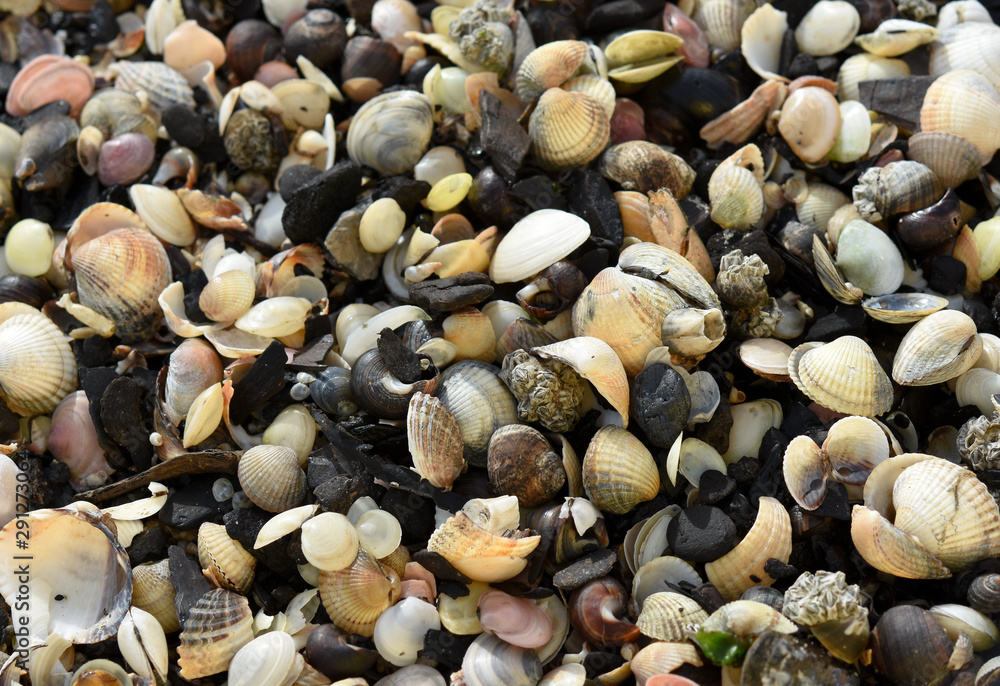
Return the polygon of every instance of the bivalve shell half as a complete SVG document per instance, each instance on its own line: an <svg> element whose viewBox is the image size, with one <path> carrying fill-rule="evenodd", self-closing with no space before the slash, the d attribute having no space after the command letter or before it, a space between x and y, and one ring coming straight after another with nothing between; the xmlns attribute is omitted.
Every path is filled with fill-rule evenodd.
<svg viewBox="0 0 1000 686"><path fill-rule="evenodd" d="M281 445L260 445L247 450L240 459L237 475L246 495L258 506L269 512L282 512L298 505L306 494L306 475L299 465L295 450Z"/></svg>
<svg viewBox="0 0 1000 686"><path fill-rule="evenodd" d="M291 686L297 679L304 665L303 657L297 654L296 643L292 636L282 631L270 631L255 638L240 649L233 658L229 666L227 676L229 686L253 686L257 684L268 684L272 686Z"/></svg>
<svg viewBox="0 0 1000 686"><path fill-rule="evenodd" d="M574 40L562 40L547 43L537 48L527 55L518 70L515 80L515 94L519 100L526 103L537 98L547 90L561 85L575 74L587 58L589 48L585 42Z"/></svg>
<svg viewBox="0 0 1000 686"><path fill-rule="evenodd" d="M905 265L901 254L889 236L877 227L863 220L852 220L842 229L838 238L836 264L846 281L870 295L884 295L895 292L901 286L905 272Z"/></svg>
<svg viewBox="0 0 1000 686"><path fill-rule="evenodd" d="M862 339L852 336L843 336L829 343L805 343L794 349L788 361L788 372L796 386L811 399L823 406L838 412L871 417L889 412L893 401L893 391L890 379L878 362L871 348Z"/></svg>
<svg viewBox="0 0 1000 686"><path fill-rule="evenodd" d="M565 211L553 209L543 209L531 213L516 223L498 244L489 268L489 276L496 283L516 282L531 277L567 256L590 237L590 226L584 219Z"/></svg>
<svg viewBox="0 0 1000 686"><path fill-rule="evenodd" d="M983 347L982 339L977 332L975 323L967 314L954 310L942 310L924 318L910 329L902 340L894 358L892 374L894 380L903 385L911 386L932 385L957 377L972 367L978 359Z"/></svg>
<svg viewBox="0 0 1000 686"><path fill-rule="evenodd" d="M650 452L639 439L623 428L612 426L605 426L598 430L589 444L583 462L583 484L588 497L599 509L616 514L626 514L639 504L653 499L660 490L659 472Z"/></svg>
<svg viewBox="0 0 1000 686"><path fill-rule="evenodd" d="M561 170L586 165L601 153L610 140L610 121L602 104L592 96L581 92L571 92L556 88L552 88L543 93L530 117L528 130L535 154L544 167L554 170Z"/></svg>
<svg viewBox="0 0 1000 686"><path fill-rule="evenodd" d="M252 554L245 550L242 545L227 534L225 526L208 522L204 522L198 529L198 554L205 576L219 587L224 588L243 594L249 589L254 577L256 561Z"/></svg>
<svg viewBox="0 0 1000 686"><path fill-rule="evenodd" d="M915 322L946 307L948 303L947 299L941 296L923 293L893 293L886 295L869 298L862 302L863 309L873 318L885 322L902 324Z"/></svg>
<svg viewBox="0 0 1000 686"><path fill-rule="evenodd" d="M787 562L791 554L791 521L788 513L778 500L770 497L760 497L758 512L754 524L741 542L732 550L717 560L704 564L707 578L727 600L736 600L749 588L762 585L769 586L775 581L765 570L765 564L772 558Z"/></svg>
<svg viewBox="0 0 1000 686"><path fill-rule="evenodd" d="M788 28L787 13L776 9L771 3L764 3L754 10L741 27L741 49L748 66L763 79L787 82L787 78L777 73L780 66L782 40Z"/></svg>
<svg viewBox="0 0 1000 686"><path fill-rule="evenodd" d="M972 70L953 70L939 77L932 83L925 94L920 113L920 127L922 132L944 132L963 138L975 147L983 164L988 163L1000 146L1000 131L995 127L983 126L982 122L999 120L1000 116L1000 93L984 76Z"/></svg>
<svg viewBox="0 0 1000 686"><path fill-rule="evenodd" d="M464 512L460 512L448 520L431 535L427 547L428 551L439 553L461 572L476 581L491 583L507 580L520 573L527 565L526 557L537 547L541 540L539 536L526 535L527 532L515 531L513 535L507 536L492 532L478 525Z"/></svg>
<svg viewBox="0 0 1000 686"><path fill-rule="evenodd" d="M195 226L183 204L174 192L164 187L145 184L135 184L129 190L129 194L136 208L136 212L152 233L165 242L178 246L186 246L191 244L196 236Z"/></svg>
<svg viewBox="0 0 1000 686"><path fill-rule="evenodd" d="M60 99L68 101L71 107L70 116L77 117L94 91L95 81L93 73L87 65L71 58L52 54L43 54L29 61L16 75L9 87L6 99L6 111L15 116L24 116L44 105Z"/></svg>
<svg viewBox="0 0 1000 686"><path fill-rule="evenodd" d="M843 0L819 0L804 16L795 31L795 38L800 51L816 57L834 55L849 46L857 35L861 22L858 10L850 3Z"/></svg>
<svg viewBox="0 0 1000 686"><path fill-rule="evenodd" d="M180 675L186 679L196 679L226 671L237 651L253 639L253 616L247 599L242 595L223 589L214 589L200 598L191 609L180 634L180 644L178 648Z"/></svg>
<svg viewBox="0 0 1000 686"><path fill-rule="evenodd" d="M454 480L465 470L464 445L461 430L455 417L437 397L418 392L410 400L406 421L408 443L415 470L436 487L450 490Z"/></svg>
<svg viewBox="0 0 1000 686"><path fill-rule="evenodd" d="M10 302L0 304L0 395L12 411L25 416L52 412L63 398L78 387L77 367L73 353L66 338L56 325L39 311L22 303Z"/></svg>
<svg viewBox="0 0 1000 686"><path fill-rule="evenodd" d="M215 275L204 288L199 297L199 306L206 317L217 322L231 322L236 320L244 314L251 306L255 297L256 290L253 278L245 271L241 269L233 269Z"/></svg>
<svg viewBox="0 0 1000 686"><path fill-rule="evenodd" d="M722 164L712 175L709 181L708 188L712 220L726 229L748 229L759 221L764 212L764 198L761 185L753 173L742 166Z"/></svg>
<svg viewBox="0 0 1000 686"><path fill-rule="evenodd" d="M834 146L841 126L841 112L837 100L829 91L817 86L806 86L797 89L789 94L782 106L778 126L780 134L795 154L804 162L813 163L821 161Z"/></svg>
<svg viewBox="0 0 1000 686"><path fill-rule="evenodd" d="M341 570L321 572L319 578L319 590L321 601L334 624L344 631L369 637L373 636L376 622L379 616L399 599L401 592L401 584L398 574L390 568L382 565L364 549L360 549L353 563Z"/></svg>
<svg viewBox="0 0 1000 686"><path fill-rule="evenodd" d="M301 537L303 554L312 565L321 571L338 571L349 567L358 556L360 543L358 533L353 523L343 514L331 512L325 512L307 520L301 525L302 533Z"/></svg>
<svg viewBox="0 0 1000 686"><path fill-rule="evenodd" d="M934 41L938 35L937 29L928 25L915 21L893 18L880 23L874 32L857 36L854 42L865 51L879 56L894 57L904 54L920 46Z"/></svg>
<svg viewBox="0 0 1000 686"><path fill-rule="evenodd" d="M531 354L544 359L554 359L569 365L583 378L591 382L599 394L606 399L622 417L623 427L628 427L629 403L629 388L626 374L619 358L608 344L594 337L577 336L570 339L531 349Z"/></svg>
<svg viewBox="0 0 1000 686"><path fill-rule="evenodd" d="M499 427L518 422L517 401L497 375L499 370L492 365L476 360L463 360L447 368L440 378L437 397L455 417L462 435L465 459L479 466L485 466L490 437Z"/></svg>
<svg viewBox="0 0 1000 686"><path fill-rule="evenodd" d="M697 631L708 618L708 613L694 600L684 595L673 592L659 592L648 597L643 601L642 610L636 623L644 635L662 641L685 641L691 632Z"/></svg>
<svg viewBox="0 0 1000 686"><path fill-rule="evenodd" d="M976 147L964 138L944 131L922 131L908 138L908 158L921 163L931 169L945 188L955 188L965 181L976 178L982 168L982 161Z"/></svg>
<svg viewBox="0 0 1000 686"><path fill-rule="evenodd" d="M909 76L910 70L906 61L862 53L847 58L841 66L837 76L838 88L838 95L841 101L856 101L860 99L859 83L864 81L903 77Z"/></svg>
<svg viewBox="0 0 1000 686"><path fill-rule="evenodd" d="M756 9L756 3L752 0L706 0L699 3L692 17L704 31L705 37L711 45L723 51L729 51L739 47L741 43L741 31L744 24Z"/></svg>
<svg viewBox="0 0 1000 686"><path fill-rule="evenodd" d="M350 158L356 163L373 168L381 174L400 174L412 170L427 149L434 126L432 103L427 97L414 91L405 90L384 93L373 98L363 105L353 117L347 135L347 147Z"/></svg>
<svg viewBox="0 0 1000 686"><path fill-rule="evenodd" d="M161 110L169 107L174 104L182 104L195 107L193 91L186 78L176 70L161 62L150 61L138 62L123 60L115 63L114 68L117 72L115 87L133 93L144 91L148 97L150 103Z"/></svg>
<svg viewBox="0 0 1000 686"><path fill-rule="evenodd" d="M146 611L155 617L167 634L180 630L180 625L174 602L176 591L171 579L168 560L162 560L158 562L139 565L133 568L133 585L132 602L133 606Z"/></svg>

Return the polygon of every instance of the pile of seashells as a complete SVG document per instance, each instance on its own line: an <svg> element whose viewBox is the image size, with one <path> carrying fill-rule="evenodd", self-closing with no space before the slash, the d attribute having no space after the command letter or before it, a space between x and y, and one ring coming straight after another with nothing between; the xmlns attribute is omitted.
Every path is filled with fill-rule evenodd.
<svg viewBox="0 0 1000 686"><path fill-rule="evenodd" d="M978 0L606 0L367 0L0 0L0 475L0 683L39 686L226 684L230 686L643 686L808 684L1000 684L1000 161L1000 25Z"/></svg>

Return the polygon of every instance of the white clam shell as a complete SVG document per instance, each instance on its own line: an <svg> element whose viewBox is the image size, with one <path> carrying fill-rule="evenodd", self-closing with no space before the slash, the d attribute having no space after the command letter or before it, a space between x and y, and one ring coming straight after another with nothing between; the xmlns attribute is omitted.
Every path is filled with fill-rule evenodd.
<svg viewBox="0 0 1000 686"><path fill-rule="evenodd" d="M782 39L788 27L787 13L776 9L771 3L764 3L744 22L741 32L741 49L748 66L763 79L770 79L788 82L787 78L777 73L779 67Z"/></svg>
<svg viewBox="0 0 1000 686"><path fill-rule="evenodd" d="M434 124L432 103L427 97L414 91L398 91L381 94L371 99L360 108L351 121L347 136L347 146L349 157L356 163L374 168L381 174L397 174L410 171L423 155L430 140Z"/></svg>
<svg viewBox="0 0 1000 686"><path fill-rule="evenodd" d="M531 213L515 224L499 243L490 265L489 276L495 283L506 283L527 279L565 257L585 242L590 235L590 225L583 219L568 212L551 209L544 209Z"/></svg>
<svg viewBox="0 0 1000 686"><path fill-rule="evenodd" d="M304 662L303 657L297 654L295 641L289 634L282 631L270 631L259 636L242 647L233 658L228 668L228 682L230 686L253 686L257 684L268 684L272 686L290 686L298 677Z"/></svg>
<svg viewBox="0 0 1000 686"><path fill-rule="evenodd" d="M875 226L862 220L852 220L841 231L838 240L837 265L846 280L870 295L883 295L895 292L902 284L905 265L901 254L889 236Z"/></svg>
<svg viewBox="0 0 1000 686"><path fill-rule="evenodd" d="M411 665L416 661L418 652L423 648L424 636L429 629L440 630L441 624L437 609L431 604L414 597L408 597L386 610L376 622L374 632L374 643L380 655L388 662L397 666Z"/></svg>
<svg viewBox="0 0 1000 686"><path fill-rule="evenodd" d="M120 651L130 667L141 676L154 681L166 681L168 667L168 657L166 635L158 620L152 614L133 606L127 613L120 626L117 638Z"/></svg>
<svg viewBox="0 0 1000 686"><path fill-rule="evenodd" d="M312 307L312 303L308 300L303 298L278 296L268 299L250 308L244 315L237 319L234 325L237 329L260 336L280 337L291 335L303 328L306 319Z"/></svg>
<svg viewBox="0 0 1000 686"><path fill-rule="evenodd" d="M857 9L850 3L843 0L820 0L806 14L795 31L795 36L799 49L816 57L836 54L850 45L853 41L860 27L860 16Z"/></svg>

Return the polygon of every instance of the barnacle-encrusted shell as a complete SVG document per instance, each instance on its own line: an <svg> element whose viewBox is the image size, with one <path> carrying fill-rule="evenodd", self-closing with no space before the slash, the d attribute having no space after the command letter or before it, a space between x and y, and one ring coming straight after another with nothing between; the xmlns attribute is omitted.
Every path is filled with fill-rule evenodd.
<svg viewBox="0 0 1000 686"><path fill-rule="evenodd" d="M499 375L518 401L518 418L525 422L538 422L546 429L557 432L564 432L572 429L581 416L580 406L584 396L585 384L572 367L557 360L541 360L522 350L516 350L504 357L502 369Z"/></svg>
<svg viewBox="0 0 1000 686"><path fill-rule="evenodd" d="M528 129L536 156L545 167L558 170L586 165L602 152L610 137L610 124L609 119L601 103L587 93L566 91L558 88L552 88L543 93L530 117Z"/></svg>
<svg viewBox="0 0 1000 686"><path fill-rule="evenodd" d="M434 125L432 103L427 97L414 91L405 90L386 93L376 96L363 105L353 117L347 136L347 148L350 159L361 165L372 167L381 174L400 174L411 170L423 155L430 141Z"/></svg>
<svg viewBox="0 0 1000 686"><path fill-rule="evenodd" d="M219 673L226 670L232 658L242 646L253 640L253 615L244 596L225 589L214 589L200 598L191 609L180 634L180 644L178 648L180 675L186 679L195 679Z"/></svg>
<svg viewBox="0 0 1000 686"><path fill-rule="evenodd" d="M616 514L628 513L638 504L653 499L659 491L660 484L659 473L651 454L641 441L625 429L614 426L605 426L598 430L589 444L583 462L583 484L588 497L599 509Z"/></svg>
<svg viewBox="0 0 1000 686"><path fill-rule="evenodd" d="M858 585L847 585L844 573L821 570L815 573L803 572L785 593L782 609L783 614L799 624L810 628L818 640L838 658L847 662L854 662L867 644L870 631L867 617L868 613Z"/></svg>
<svg viewBox="0 0 1000 686"><path fill-rule="evenodd" d="M391 568L382 565L364 549L360 549L354 562L343 570L321 572L319 579L320 598L333 623L346 632L372 637L378 617L400 597L401 588L399 576Z"/></svg>
<svg viewBox="0 0 1000 686"><path fill-rule="evenodd" d="M791 522L787 511L775 498L761 497L758 504L759 509L754 524L741 542L732 550L720 558L705 565L706 577L727 600L736 600L749 588L760 585L770 586L775 580L765 570L765 563L772 558L787 562L791 553Z"/></svg>
<svg viewBox="0 0 1000 686"><path fill-rule="evenodd" d="M39 311L22 303L9 302L0 304L0 394L11 410L23 415L52 412L63 398L77 387L77 367L73 353L66 338L54 323Z"/></svg>
<svg viewBox="0 0 1000 686"><path fill-rule="evenodd" d="M968 420L959 431L957 441L957 447L964 461L977 471L1000 469L1000 419L994 412L989 415L981 415Z"/></svg>
<svg viewBox="0 0 1000 686"><path fill-rule="evenodd" d="M788 361L788 372L796 386L809 397L821 405L840 412L865 416L876 416L886 412L892 407L893 395L891 381L882 369L870 347L862 340L853 336L843 336L830 343L805 343L794 349Z"/></svg>
<svg viewBox="0 0 1000 686"><path fill-rule="evenodd" d="M260 445L247 450L239 461L238 477L246 495L257 505L268 512L282 512L299 504L304 496L306 488L306 475L299 465L297 455L293 449L278 445Z"/></svg>
<svg viewBox="0 0 1000 686"><path fill-rule="evenodd" d="M898 383L911 386L932 385L959 376L973 366L978 359L983 347L982 339L977 332L975 323L967 314L954 310L942 310L926 317L912 327L904 337L897 350L893 363L892 376Z"/></svg>

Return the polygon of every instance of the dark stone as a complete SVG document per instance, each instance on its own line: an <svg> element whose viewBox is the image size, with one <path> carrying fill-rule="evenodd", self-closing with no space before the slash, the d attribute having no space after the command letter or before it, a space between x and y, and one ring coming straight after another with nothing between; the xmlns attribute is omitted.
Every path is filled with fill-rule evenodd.
<svg viewBox="0 0 1000 686"><path fill-rule="evenodd" d="M596 6L588 15L584 24L586 32L595 32L605 34L627 27L654 16L663 10L663 3L656 0L611 0L613 1Z"/></svg>
<svg viewBox="0 0 1000 686"><path fill-rule="evenodd" d="M561 193L560 187L551 179L542 175L536 175L513 184L510 189L509 193L527 205L532 212L542 209L552 209L567 210L567 201Z"/></svg>
<svg viewBox="0 0 1000 686"><path fill-rule="evenodd" d="M287 203L292 199L294 193L304 185L312 181L323 172L319 169L309 164L296 164L287 168L281 175L278 180L278 185L280 189L280 194L283 200Z"/></svg>
<svg viewBox="0 0 1000 686"><path fill-rule="evenodd" d="M477 272L466 272L456 276L438 279L430 279L410 285L409 295L412 303L426 310L437 312L452 312L466 306L475 305L483 302L493 295L494 289L487 275Z"/></svg>
<svg viewBox="0 0 1000 686"><path fill-rule="evenodd" d="M600 247L615 251L619 249L624 239L624 230L620 212L608 182L597 171L590 169L581 169L573 174L569 188L569 210L573 213L587 221L591 230L590 239Z"/></svg>
<svg viewBox="0 0 1000 686"><path fill-rule="evenodd" d="M311 241L322 243L341 213L353 207L358 193L361 187L361 168L349 160L338 163L298 188L287 203L282 215L282 225L286 235L295 245Z"/></svg>
<svg viewBox="0 0 1000 686"><path fill-rule="evenodd" d="M997 322L993 315L991 308L987 305L979 300L965 299L962 305L962 311L970 317L976 323L976 330L980 333L988 333L996 335L998 332Z"/></svg>
<svg viewBox="0 0 1000 686"><path fill-rule="evenodd" d="M699 482L698 493L698 503L706 505L714 505L730 495L736 489L736 480L729 476L721 473L715 470L708 470L702 474Z"/></svg>
<svg viewBox="0 0 1000 686"><path fill-rule="evenodd" d="M318 502L325 511L336 512L346 515L351 505L360 497L370 494L373 482L369 475L361 474L353 476L342 474L333 477L316 487L313 492Z"/></svg>
<svg viewBox="0 0 1000 686"><path fill-rule="evenodd" d="M791 61L786 74L791 80L803 76L818 74L818 66L814 57L808 53L798 53Z"/></svg>
<svg viewBox="0 0 1000 686"><path fill-rule="evenodd" d="M404 543L423 543L429 538L434 528L434 504L432 500L397 488L389 488L380 501L380 508L395 516L401 525Z"/></svg>
<svg viewBox="0 0 1000 686"><path fill-rule="evenodd" d="M394 377L405 384L413 384L420 380L427 378L429 374L437 374L436 368L432 364L426 371L421 365L421 360L427 360L426 356L418 354L409 349L393 331L387 327L380 332L376 342L378 352L388 372Z"/></svg>
<svg viewBox="0 0 1000 686"><path fill-rule="evenodd" d="M164 558L170 535L163 526L150 526L135 536L127 550L130 563L133 567L148 562L155 562Z"/></svg>
<svg viewBox="0 0 1000 686"><path fill-rule="evenodd" d="M728 391L723 387L719 403L711 419L707 422L695 424L694 437L708 444L721 454L725 454L729 449L730 432L734 423L727 395Z"/></svg>
<svg viewBox="0 0 1000 686"><path fill-rule="evenodd" d="M227 534L242 545L248 551L253 552L254 543L261 529L273 515L257 507L237 508L225 514L223 518Z"/></svg>
<svg viewBox="0 0 1000 686"><path fill-rule="evenodd" d="M470 590L467 585L457 582L449 580L438 580L437 587L439 594L443 594L455 599L465 597L470 594Z"/></svg>
<svg viewBox="0 0 1000 686"><path fill-rule="evenodd" d="M831 341L842 336L849 335L862 336L868 317L862 308L839 305L834 311L815 320L806 333L805 341Z"/></svg>
<svg viewBox="0 0 1000 686"><path fill-rule="evenodd" d="M103 396L110 383L120 378L113 368L101 367L93 369L80 370L80 386L85 392L90 403L89 412L97 433L99 442L104 451L109 464L115 468L128 469L132 467L131 460L124 450L105 432L101 409Z"/></svg>
<svg viewBox="0 0 1000 686"><path fill-rule="evenodd" d="M794 566L775 558L770 558L765 562L764 571L775 580L798 577L799 573L798 569Z"/></svg>
<svg viewBox="0 0 1000 686"><path fill-rule="evenodd" d="M657 447L666 449L670 448L687 423L691 404L689 392L680 374L665 364L653 364L642 371L635 377L630 390L630 416L646 434L650 442Z"/></svg>
<svg viewBox="0 0 1000 686"><path fill-rule="evenodd" d="M793 437L805 434L808 430L819 427L822 425L817 416L803 404L797 401L793 401L789 403L784 414L784 418L780 429L785 435Z"/></svg>
<svg viewBox="0 0 1000 686"><path fill-rule="evenodd" d="M114 40L118 36L120 31L114 10L107 0L97 0L88 13L88 33L94 38L97 43L108 43Z"/></svg>
<svg viewBox="0 0 1000 686"><path fill-rule="evenodd" d="M171 138L183 147L196 148L202 145L205 139L206 124L194 109L186 105L180 104L173 104L164 110L162 116L162 122Z"/></svg>
<svg viewBox="0 0 1000 686"><path fill-rule="evenodd" d="M205 522L213 519L229 511L232 507L231 500L220 502L216 500L212 492L215 477L202 477L195 480L189 485L179 489L172 494L158 514L158 519L162 524L182 531L195 529Z"/></svg>
<svg viewBox="0 0 1000 686"><path fill-rule="evenodd" d="M445 630L439 630L429 629L425 635L423 647L420 653L420 657L432 660L446 667L451 671L456 671L460 669L466 652L476 637L475 635L455 635Z"/></svg>
<svg viewBox="0 0 1000 686"><path fill-rule="evenodd" d="M307 641L305 652L306 659L311 666L333 681L361 676L375 665L378 655L376 651L350 644L337 628L333 624L327 623L319 626L311 633Z"/></svg>
<svg viewBox="0 0 1000 686"><path fill-rule="evenodd" d="M493 94L484 90L480 96L480 108L482 120L480 139L484 152L490 156L493 165L509 183L513 183L530 146L530 139L526 131L522 128L515 115Z"/></svg>
<svg viewBox="0 0 1000 686"><path fill-rule="evenodd" d="M933 290L946 296L959 294L964 290L967 272L966 265L950 255L940 255L933 258L930 271L928 275L928 287ZM994 303L994 312L998 309Z"/></svg>
<svg viewBox="0 0 1000 686"><path fill-rule="evenodd" d="M277 341L273 341L257 359L243 377L233 388L233 395L229 408L230 422L240 425L249 417L250 413L286 387L283 370L287 360L284 345Z"/></svg>
<svg viewBox="0 0 1000 686"><path fill-rule="evenodd" d="M933 76L912 75L907 77L884 79L873 81L863 81L859 83L859 101L869 109L877 111L892 123L912 131L919 130L920 112L927 89L937 77Z"/></svg>
<svg viewBox="0 0 1000 686"><path fill-rule="evenodd" d="M413 561L417 562L436 577L449 581L465 584L469 584L473 581L453 567L444 557L437 553L423 549L413 554Z"/></svg>
<svg viewBox="0 0 1000 686"><path fill-rule="evenodd" d="M185 554L180 546L174 545L168 549L169 568L171 580L175 590L175 608L183 630L191 609L201 597L210 591L211 587L201 572L201 567L197 560Z"/></svg>
<svg viewBox="0 0 1000 686"><path fill-rule="evenodd" d="M728 465L727 472L728 476L732 477L738 484L743 484L752 481L756 476L760 468L760 463L756 458L748 457L742 457L738 462Z"/></svg>
<svg viewBox="0 0 1000 686"><path fill-rule="evenodd" d="M851 521L851 506L845 485L832 480L828 480L826 496L823 501L811 514L820 517L828 517L843 521Z"/></svg>
<svg viewBox="0 0 1000 686"><path fill-rule="evenodd" d="M314 452L307 458L306 465L307 485L310 490L315 489L327 481L338 476L343 475L350 476L346 466L333 459L329 454L322 452Z"/></svg>
<svg viewBox="0 0 1000 686"><path fill-rule="evenodd" d="M430 190L431 185L425 181L421 181L404 176L395 175L380 179L379 184L372 196L373 201L383 198L392 198L408 216L416 212L423 209L420 205L420 201L425 199Z"/></svg>
<svg viewBox="0 0 1000 686"><path fill-rule="evenodd" d="M696 505L687 508L671 520L667 529L667 541L674 555L686 560L697 562L708 562L713 561L724 555L734 547L738 541L736 528L732 520L719 508L702 505Z"/></svg>
<svg viewBox="0 0 1000 686"><path fill-rule="evenodd" d="M778 430L771 428L764 435L758 455L761 467L754 482L749 491L749 498L755 502L761 496L775 497L779 494L786 491L782 469L784 453L790 440L785 434Z"/></svg>
<svg viewBox="0 0 1000 686"><path fill-rule="evenodd" d="M525 17L537 46L557 40L578 40L581 35L581 28L579 23L573 15L556 9L550 9L543 5L536 5L527 10Z"/></svg>
<svg viewBox="0 0 1000 686"><path fill-rule="evenodd" d="M141 471L151 466L153 448L148 439L149 433L144 427L142 416L142 390L134 380L128 377L120 377L110 382L101 399L101 417L104 428L109 437L130 454L132 463L137 470Z"/></svg>
<svg viewBox="0 0 1000 686"><path fill-rule="evenodd" d="M5 402L0 402L0 440L8 441L13 438L15 440L19 439L20 421L20 416L10 410Z"/></svg>
<svg viewBox="0 0 1000 686"><path fill-rule="evenodd" d="M617 561L617 555L614 550L606 549L600 549L581 558L553 574L553 585L565 591L570 591L583 585L589 581L609 574Z"/></svg>

